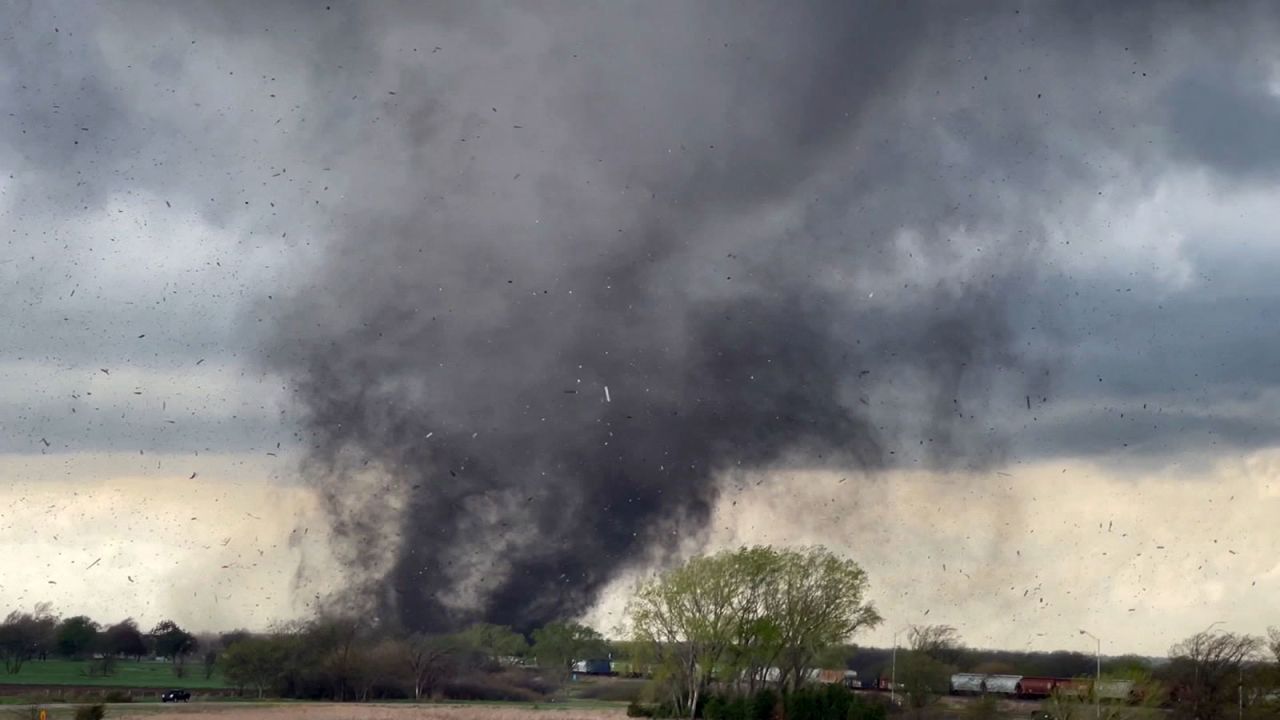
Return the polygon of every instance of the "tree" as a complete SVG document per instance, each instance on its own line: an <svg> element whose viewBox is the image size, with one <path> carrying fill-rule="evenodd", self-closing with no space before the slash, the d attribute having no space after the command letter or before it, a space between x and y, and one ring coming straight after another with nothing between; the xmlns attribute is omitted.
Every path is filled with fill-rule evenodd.
<svg viewBox="0 0 1280 720"><path fill-rule="evenodd" d="M1274 657L1276 663L1280 663L1280 627L1269 627L1266 643L1267 647Z"/></svg>
<svg viewBox="0 0 1280 720"><path fill-rule="evenodd" d="M24 663L36 655L43 635L42 618L36 614L12 611L0 625L0 658L3 662L5 671L10 674L18 674Z"/></svg>
<svg viewBox="0 0 1280 720"><path fill-rule="evenodd" d="M251 687L255 689L258 697L262 698L267 690L273 687L281 675L285 661L285 649L282 642L274 638L247 638L234 643L223 652L221 659L224 677L238 687Z"/></svg>
<svg viewBox="0 0 1280 720"><path fill-rule="evenodd" d="M461 641L454 636L428 635L419 633L410 636L402 647L402 661L408 669L415 699L432 696L437 688L454 670Z"/></svg>
<svg viewBox="0 0 1280 720"><path fill-rule="evenodd" d="M532 650L540 668L562 676L570 671L575 661L599 656L607 652L605 640L598 632L587 626L573 622L566 623L554 622L532 632L533 642Z"/></svg>
<svg viewBox="0 0 1280 720"><path fill-rule="evenodd" d="M954 665L958 659L962 648L958 632L954 627L947 625L913 625L909 627L907 635L908 643L912 650L921 653L942 663Z"/></svg>
<svg viewBox="0 0 1280 720"><path fill-rule="evenodd" d="M897 676L908 706L916 711L919 716L923 710L934 703L939 697L948 693L950 688L950 677L954 669L934 657L924 650L914 649L903 653L899 660Z"/></svg>
<svg viewBox="0 0 1280 720"><path fill-rule="evenodd" d="M643 648L641 659L650 661L654 667L654 679L670 697L673 706L691 718L695 717L700 697L709 683L712 670L726 654L742 627L734 604L741 585L734 581L726 554L695 558L641 586L631 602L629 613L634 638ZM535 637L535 655L539 651Z"/></svg>
<svg viewBox="0 0 1280 720"><path fill-rule="evenodd" d="M147 654L147 645L143 636L132 618L128 618L107 628L102 634L100 645L104 653L139 659Z"/></svg>
<svg viewBox="0 0 1280 720"><path fill-rule="evenodd" d="M777 682L785 690L799 688L825 649L847 642L858 630L881 622L873 606L864 601L868 580L859 565L819 547L787 551L759 545L697 558L641 585L628 610L634 639L655 668L655 679L663 684L674 706L693 716L715 670L721 670L721 680L735 684L745 683L750 690L765 682Z"/></svg>
<svg viewBox="0 0 1280 720"><path fill-rule="evenodd" d="M178 677L183 677L185 673L185 658L198 649L198 643L194 635L184 630L171 620L165 620L157 624L152 630L150 634L154 640L156 653L162 657L168 658L173 665L174 674Z"/></svg>
<svg viewBox="0 0 1280 720"><path fill-rule="evenodd" d="M507 626L502 626L485 623L477 623L467 628L457 635L456 639L482 653L495 665L511 664L509 658L522 656L528 649L528 645L523 636Z"/></svg>
<svg viewBox="0 0 1280 720"><path fill-rule="evenodd" d="M1224 716L1226 709L1234 703L1244 664L1255 656L1262 645L1261 640L1254 636L1225 632L1219 633L1201 632L1173 646L1170 651L1171 664L1168 670L1178 691L1178 710L1186 716L1203 720L1216 720Z"/></svg>
<svg viewBox="0 0 1280 720"><path fill-rule="evenodd" d="M375 689L380 687L384 689L401 686L405 668L401 660L403 655L402 642L388 639L378 642L362 644L357 650L351 681L356 701L364 702L369 700Z"/></svg>
<svg viewBox="0 0 1280 720"><path fill-rule="evenodd" d="M65 657L78 659L84 657L95 647L99 630L99 625L86 616L75 616L64 620L58 624L56 632L56 646L58 653Z"/></svg>
<svg viewBox="0 0 1280 720"><path fill-rule="evenodd" d="M772 588L765 601L765 609L777 627L780 652L778 653L779 681L784 689L799 687L818 653L827 647L846 641L860 629L877 625L881 620L873 605L863 600L869 583L865 573L853 560L840 557L822 547L799 550L773 551L777 556L773 564Z"/></svg>
<svg viewBox="0 0 1280 720"><path fill-rule="evenodd" d="M224 650L241 641L251 638L252 634L248 630L238 629L222 633L219 637L219 642Z"/></svg>

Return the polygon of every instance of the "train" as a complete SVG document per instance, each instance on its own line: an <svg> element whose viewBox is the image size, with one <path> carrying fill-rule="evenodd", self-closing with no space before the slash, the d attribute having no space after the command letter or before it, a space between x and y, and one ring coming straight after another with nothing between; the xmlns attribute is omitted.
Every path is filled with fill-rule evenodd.
<svg viewBox="0 0 1280 720"><path fill-rule="evenodd" d="M1099 700L1115 702L1131 702L1140 700L1140 689L1130 680L1104 680L1099 682L1089 679L1003 674L956 673L949 678L949 691L951 695L995 695L1009 698L1033 700L1047 698L1054 695L1073 695L1091 697L1096 684ZM876 681L863 683L862 688L882 691L890 691L895 689L890 678L879 677ZM900 682L896 690L906 690Z"/></svg>
<svg viewBox="0 0 1280 720"><path fill-rule="evenodd" d="M1057 694L1086 695L1092 697L1095 691L1098 698L1104 701L1127 702L1137 700L1138 689L1131 680L1105 680L1098 682L1088 679L1081 679L1000 674L956 673L950 677L950 693L954 695L976 695L989 694L1024 699L1041 699Z"/></svg>

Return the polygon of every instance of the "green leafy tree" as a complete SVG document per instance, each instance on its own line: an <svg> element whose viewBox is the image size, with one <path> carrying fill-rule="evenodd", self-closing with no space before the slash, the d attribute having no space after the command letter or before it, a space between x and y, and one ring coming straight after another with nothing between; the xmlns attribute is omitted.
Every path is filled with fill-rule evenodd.
<svg viewBox="0 0 1280 720"><path fill-rule="evenodd" d="M953 667L945 664L924 650L911 650L900 654L898 662L897 678L908 706L919 715L949 691L950 676L954 671Z"/></svg>
<svg viewBox="0 0 1280 720"><path fill-rule="evenodd" d="M730 648L743 632L742 622L737 605L741 600L742 585L733 574L732 564L725 555L696 558L642 585L628 607L633 637L643 649L640 660L653 666L653 679L659 693L668 697L671 706L691 718L695 717L700 700L710 681L712 670L728 656Z"/></svg>
<svg viewBox="0 0 1280 720"><path fill-rule="evenodd" d="M485 623L476 623L457 634L455 640L473 648L485 656L495 665L509 664L509 659L522 656L528 651L529 647L524 637L509 627Z"/></svg>
<svg viewBox="0 0 1280 720"><path fill-rule="evenodd" d="M100 641L100 646L105 654L114 655L139 659L149 651L144 637L132 617L106 628L102 633Z"/></svg>
<svg viewBox="0 0 1280 720"><path fill-rule="evenodd" d="M828 649L848 642L857 631L880 623L879 615L865 599L868 583L864 571L855 563L820 547L782 550L759 546L696 558L641 585L628 610L633 638L655 668L655 680L674 707L692 717L715 672L722 682L746 685L749 692L766 682L776 682L785 690L797 690Z"/></svg>
<svg viewBox="0 0 1280 720"><path fill-rule="evenodd" d="M157 654L171 661L175 675L179 677L185 677L185 658L198 649L198 642L194 635L184 630L171 620L165 620L156 625L151 632Z"/></svg>
<svg viewBox="0 0 1280 720"><path fill-rule="evenodd" d="M251 638L235 642L224 650L220 659L224 677L239 688L253 688L260 699L273 687L283 672L286 660L286 647L280 640L273 638Z"/></svg>
<svg viewBox="0 0 1280 720"><path fill-rule="evenodd" d="M554 622L534 631L532 650L540 668L558 675L568 674L574 661L599 656L607 652L607 646L602 636L592 628L575 622Z"/></svg>
<svg viewBox="0 0 1280 720"><path fill-rule="evenodd" d="M238 629L222 633L219 637L219 642L222 648L225 649L240 641L248 639L254 636L248 630Z"/></svg>
<svg viewBox="0 0 1280 720"><path fill-rule="evenodd" d="M45 632L43 618L38 614L12 611L0 625L0 658L7 673L16 674L20 672L24 663L37 655L42 638Z"/></svg>
<svg viewBox="0 0 1280 720"><path fill-rule="evenodd" d="M771 589L765 599L766 618L775 625L779 674L779 681L783 688L796 689L805 679L807 669L812 668L818 654L828 647L847 641L859 630L877 625L882 620L872 604L865 600L868 582L865 572L852 560L840 557L824 548L815 547L797 550L771 551L777 555L769 565L771 575L759 580Z"/></svg>
<svg viewBox="0 0 1280 720"><path fill-rule="evenodd" d="M75 616L64 620L58 624L55 635L57 652L67 658L82 658L92 651L96 645L99 631L99 625L86 616Z"/></svg>

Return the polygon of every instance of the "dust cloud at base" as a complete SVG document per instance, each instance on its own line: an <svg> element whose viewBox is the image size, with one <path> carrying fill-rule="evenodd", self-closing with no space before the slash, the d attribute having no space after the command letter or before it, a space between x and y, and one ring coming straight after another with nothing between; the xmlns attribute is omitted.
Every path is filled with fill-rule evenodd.
<svg viewBox="0 0 1280 720"><path fill-rule="evenodd" d="M313 613L316 596L328 593L341 578L329 555L326 522L311 490L272 476L272 464L244 455L134 455L0 455L0 475L23 478L0 491L0 554L22 561L10 563L0 584L0 603L12 610L50 601L61 616L85 614L100 622L113 623L130 616L146 627L166 618L194 630L265 629L274 623Z"/></svg>

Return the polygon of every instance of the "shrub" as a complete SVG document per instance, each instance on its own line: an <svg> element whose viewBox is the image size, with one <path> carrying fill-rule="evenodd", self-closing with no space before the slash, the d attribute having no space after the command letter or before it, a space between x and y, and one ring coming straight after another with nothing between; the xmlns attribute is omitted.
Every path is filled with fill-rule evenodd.
<svg viewBox="0 0 1280 720"><path fill-rule="evenodd" d="M120 690L111 690L102 697L102 702L107 703L128 703L132 702L132 696L127 692Z"/></svg>
<svg viewBox="0 0 1280 720"><path fill-rule="evenodd" d="M982 695L971 702L964 713L966 720L991 720L998 717L998 701L993 695Z"/></svg>
<svg viewBox="0 0 1280 720"><path fill-rule="evenodd" d="M655 716L653 706L641 704L637 701L633 700L628 705L626 713L628 717L651 718Z"/></svg>
<svg viewBox="0 0 1280 720"><path fill-rule="evenodd" d="M105 716L105 706L102 704L94 704L92 705L84 705L76 707L74 716L76 720L102 720Z"/></svg>
<svg viewBox="0 0 1280 720"><path fill-rule="evenodd" d="M880 701L870 701L855 695L848 709L847 720L886 720L888 716L888 705Z"/></svg>
<svg viewBox="0 0 1280 720"><path fill-rule="evenodd" d="M640 681L624 680L610 680L582 685L576 694L577 698L619 702L627 702L640 700L645 689L644 683Z"/></svg>
<svg viewBox="0 0 1280 720"><path fill-rule="evenodd" d="M746 720L772 720L776 716L779 697L774 690L766 688L758 691L751 700L750 711Z"/></svg>

